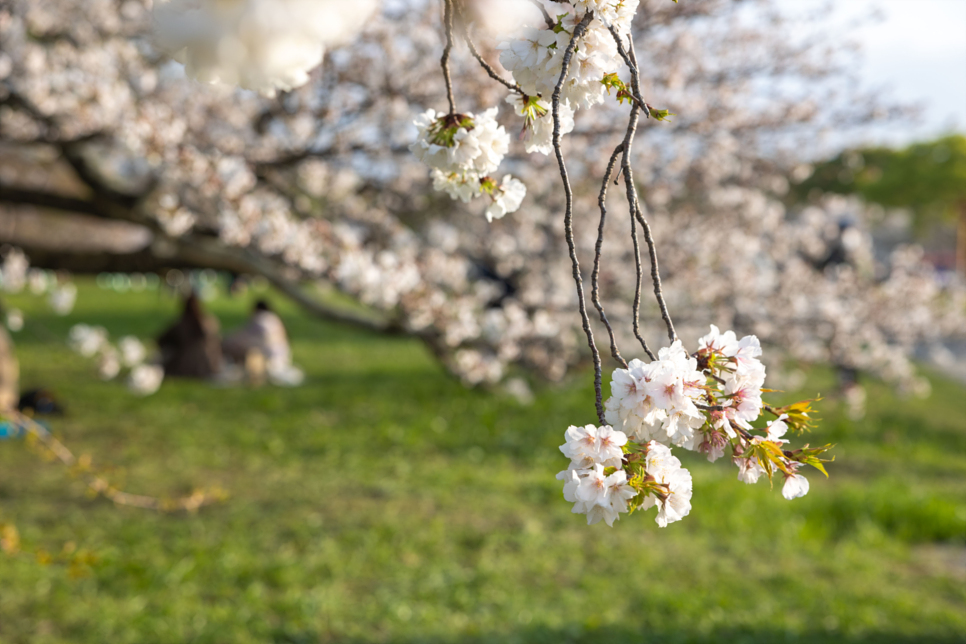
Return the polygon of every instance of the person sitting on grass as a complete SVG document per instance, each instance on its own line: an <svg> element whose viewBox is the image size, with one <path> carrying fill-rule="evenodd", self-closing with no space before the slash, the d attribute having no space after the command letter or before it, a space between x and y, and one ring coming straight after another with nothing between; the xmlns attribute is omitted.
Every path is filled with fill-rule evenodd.
<svg viewBox="0 0 966 644"><path fill-rule="evenodd" d="M210 378L217 375L222 369L222 355L218 320L212 316L205 314L196 295L193 291L185 301L184 311L180 319L167 329L157 340L165 377Z"/></svg>
<svg viewBox="0 0 966 644"><path fill-rule="evenodd" d="M19 399L19 368L12 341L4 328L0 325L0 411L8 410L15 408Z"/></svg>
<svg viewBox="0 0 966 644"><path fill-rule="evenodd" d="M226 360L243 367L247 377L251 382L259 384L268 378L273 384L287 386L298 386L304 378L303 372L291 363L291 351L285 327L281 319L264 300L259 300L255 306L250 319L244 326L227 336L222 344L222 350Z"/></svg>

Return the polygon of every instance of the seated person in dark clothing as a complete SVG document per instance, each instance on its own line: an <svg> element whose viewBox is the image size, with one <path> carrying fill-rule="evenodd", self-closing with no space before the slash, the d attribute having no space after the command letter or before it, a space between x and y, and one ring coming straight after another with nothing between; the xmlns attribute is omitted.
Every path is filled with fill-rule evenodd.
<svg viewBox="0 0 966 644"><path fill-rule="evenodd" d="M207 378L217 375L222 366L222 356L218 322L216 318L205 314L196 295L192 293L186 300L183 314L180 319L163 333L157 340L160 351L165 377L176 377Z"/></svg>

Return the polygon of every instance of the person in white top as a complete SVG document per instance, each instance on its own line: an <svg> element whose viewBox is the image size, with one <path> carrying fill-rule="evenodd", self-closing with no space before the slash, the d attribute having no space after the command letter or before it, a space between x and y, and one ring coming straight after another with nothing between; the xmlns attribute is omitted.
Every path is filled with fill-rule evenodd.
<svg viewBox="0 0 966 644"><path fill-rule="evenodd" d="M297 386L304 380L304 373L292 364L291 350L284 324L280 318L265 301L261 300L256 303L251 317L246 325L226 337L222 343L223 355L230 361L239 366L244 366L246 374L251 381L259 382L266 377L274 384L285 386Z"/></svg>

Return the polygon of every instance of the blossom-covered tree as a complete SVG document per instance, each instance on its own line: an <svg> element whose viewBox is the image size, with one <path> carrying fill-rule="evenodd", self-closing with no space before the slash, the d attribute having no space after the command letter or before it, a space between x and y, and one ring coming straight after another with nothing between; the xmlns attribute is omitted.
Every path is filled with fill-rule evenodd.
<svg viewBox="0 0 966 644"><path fill-rule="evenodd" d="M128 1L14 0L0 15L0 134L16 154L38 158L50 169L69 166L72 180L60 187L8 169L2 199L9 208L44 207L137 223L153 232L152 253L160 261L262 274L308 309L325 317L419 336L466 383L496 382L513 363L557 379L589 351L594 359L599 427L591 442L599 450L600 431L624 435L623 483L610 456L599 461L568 448L578 480L565 480L579 506L597 485L587 516L612 520L606 499L626 499L629 484L639 507L657 503L663 524L687 512L667 491L691 489L662 448L670 444L718 455L730 443L745 481L779 470L792 482L786 497L802 493L798 464L818 463L816 453L783 449L779 422L802 429L808 406L778 412L765 436L750 434L750 420L758 417L764 367L747 385L739 353L759 340L799 359L848 363L907 384L915 381L908 357L915 344L961 330L963 294L955 284L941 290L910 249L875 265L865 232L848 244L855 261L823 265L840 204L793 213L782 207L786 151L829 123L863 122L877 109L863 97L837 95L841 61L833 47L794 35L778 11L763 1L753 11L723 0L526 2L505 0L363 3L306 0L215 2L204 0ZM606 403L595 333L607 339L613 361L647 394L640 400L661 430L604 429L627 422L618 392ZM299 286L310 280L330 284L383 314L378 321L334 308ZM704 345L691 356L683 348L714 323L755 334ZM651 363L627 362L618 348L638 345ZM647 374L662 378L663 389L647 390ZM671 346L652 351L662 334Z"/></svg>

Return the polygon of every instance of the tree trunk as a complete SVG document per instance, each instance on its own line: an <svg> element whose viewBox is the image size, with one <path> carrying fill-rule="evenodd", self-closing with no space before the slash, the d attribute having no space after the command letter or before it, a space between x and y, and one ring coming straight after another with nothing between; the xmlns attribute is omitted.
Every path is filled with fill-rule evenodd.
<svg viewBox="0 0 966 644"><path fill-rule="evenodd" d="M13 343L2 323L0 323L0 411L16 409L19 399L19 367L16 357ZM0 308L0 314L2 314L2 308Z"/></svg>

